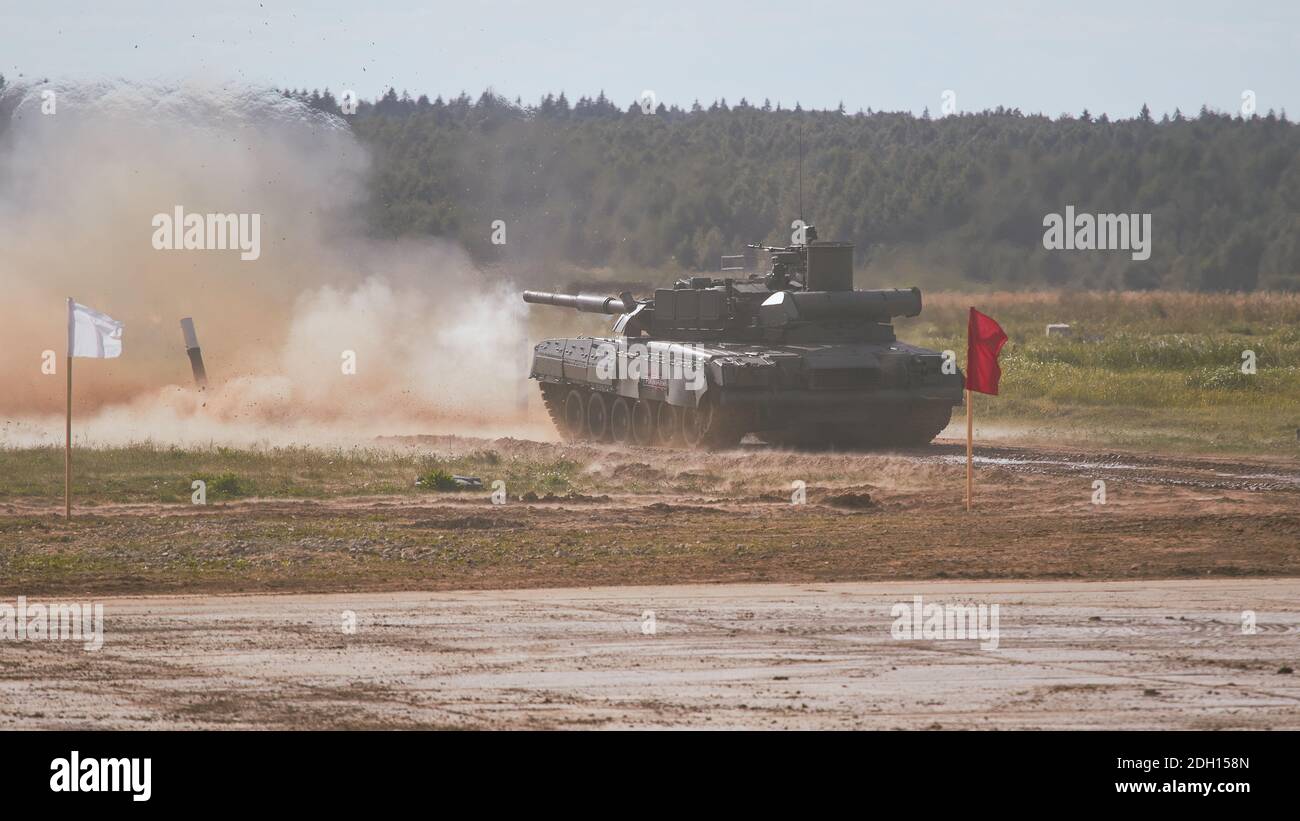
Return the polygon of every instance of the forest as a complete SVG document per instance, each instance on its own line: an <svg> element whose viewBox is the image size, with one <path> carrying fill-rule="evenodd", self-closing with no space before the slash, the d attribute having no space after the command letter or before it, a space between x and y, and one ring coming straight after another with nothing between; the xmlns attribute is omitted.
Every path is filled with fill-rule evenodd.
<svg viewBox="0 0 1300 821"><path fill-rule="evenodd" d="M1217 291L1300 290L1300 130L1281 111L1246 116L1209 109L1153 115L1146 105L1125 120L1083 113L1048 116L1007 109L939 116L881 111L808 110L766 100L668 106L549 94L533 105L492 93L432 99L395 91L346 106L332 92L284 89L280 93L344 118L372 155L367 224L376 237L437 236L457 240L486 268L603 271L611 278L662 278L670 272L717 272L722 255L740 253L747 243L790 244L794 219L816 224L820 238L855 242L859 286L906 284L975 289L1052 288ZM1150 215L1149 258L1137 259L1127 250L1055 250L1044 247L1045 218L1067 210L1091 214Z"/></svg>
<svg viewBox="0 0 1300 821"><path fill-rule="evenodd" d="M678 107L615 104L603 94L570 102L563 93L528 105L492 94L432 100L390 90L377 101L361 101L346 118L374 153L370 225L380 235L428 234L455 237L480 260L512 266L564 263L579 269L715 271L723 254L740 252L747 243L789 244L791 222L802 214L823 238L855 242L861 282L900 276L944 286L1009 289L1037 286L1101 289L1181 289L1201 291L1300 290L1300 129L1275 111L1244 118L1204 108L1192 117L1179 111L1155 117L1145 105L1128 120L1080 114L1051 117L1004 109L939 117L885 112L812 111L744 100ZM1127 250L1049 250L1044 247L1044 219L1069 207L1092 214L1151 214L1151 257L1138 261ZM318 108L342 114L330 92L284 91ZM500 219L507 242L494 246L492 226Z"/></svg>

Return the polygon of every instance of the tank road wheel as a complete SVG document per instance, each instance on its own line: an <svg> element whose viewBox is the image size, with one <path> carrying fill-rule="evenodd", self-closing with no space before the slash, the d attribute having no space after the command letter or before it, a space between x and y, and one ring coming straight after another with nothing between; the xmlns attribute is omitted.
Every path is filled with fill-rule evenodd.
<svg viewBox="0 0 1300 821"><path fill-rule="evenodd" d="M603 393L593 392L587 402L586 410L587 432L589 438L593 441L601 442L608 440L610 430L609 421L608 404Z"/></svg>
<svg viewBox="0 0 1300 821"><path fill-rule="evenodd" d="M694 449L702 449L705 445L705 437L709 426L712 420L712 407L708 405L703 405L696 407L689 407L683 408L680 414L683 440L688 447Z"/></svg>
<svg viewBox="0 0 1300 821"><path fill-rule="evenodd" d="M630 429L632 442L639 446L647 447L653 445L655 440L655 412L654 404L651 400L639 399L631 407Z"/></svg>
<svg viewBox="0 0 1300 821"><path fill-rule="evenodd" d="M623 397L617 397L610 406L609 421L609 428L612 439L619 444L629 444L632 440L632 412L628 400Z"/></svg>
<svg viewBox="0 0 1300 821"><path fill-rule="evenodd" d="M716 450L738 446L743 434L736 421L726 410L719 408L715 402L707 398L694 408L685 408L681 414L683 439L688 446L694 449Z"/></svg>
<svg viewBox="0 0 1300 821"><path fill-rule="evenodd" d="M665 447L674 447L680 445L681 433L678 409L666 402L658 402L655 412L655 444Z"/></svg>
<svg viewBox="0 0 1300 821"><path fill-rule="evenodd" d="M582 391L575 389L571 389L564 400L563 415L563 426L562 433L566 441L579 441L586 435L586 401Z"/></svg>

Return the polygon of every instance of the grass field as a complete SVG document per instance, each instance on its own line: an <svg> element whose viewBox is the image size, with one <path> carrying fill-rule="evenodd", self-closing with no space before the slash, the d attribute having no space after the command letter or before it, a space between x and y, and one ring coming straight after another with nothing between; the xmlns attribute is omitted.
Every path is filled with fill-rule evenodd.
<svg viewBox="0 0 1300 821"><path fill-rule="evenodd" d="M1237 461L1154 457L1110 464L1083 455L1078 468L1063 460L1044 470L1048 449L985 450L1030 460L1015 464L979 466L975 514L963 513L961 446L950 444L904 453L805 453L757 448L709 453L448 437L387 440L370 449L176 449L141 446L82 452L74 492L74 517L63 518L58 451L13 449L0 454L0 596L27 594L451 589L737 581L823 581L946 578L1195 578L1300 574L1300 515L1296 511L1300 472L1271 460ZM437 471L478 475L485 487L457 492L414 481ZM191 504L187 491L193 475L211 476L207 504ZM1111 497L1105 506L1094 505L1094 478L1106 479ZM506 482L507 503L493 504L488 491L496 478Z"/></svg>
<svg viewBox="0 0 1300 821"><path fill-rule="evenodd" d="M954 350L964 361L966 313L971 305L996 318L1010 336L1001 358L1003 377L1000 397L977 397L977 419L1023 429L1024 437L1110 448L1198 452L1234 452L1300 456L1300 294L1089 293L926 294L922 316L897 323L900 339L934 348ZM1047 323L1069 323L1073 337L1046 337ZM1254 351L1256 374L1242 373L1244 351Z"/></svg>
<svg viewBox="0 0 1300 821"><path fill-rule="evenodd" d="M546 456L504 458L496 450L475 448L445 456L404 452L403 448L383 447L328 448L290 447L238 448L219 447L184 448L145 443L126 447L77 449L74 493L81 507L106 503L191 503L194 480L205 481L206 500L211 503L250 498L321 499L341 496L420 495L457 492L444 481L454 475L483 476L487 493L493 480L502 479L512 494L560 495L572 492L579 465L566 459ZM0 499L59 498L63 492L63 448L52 447L0 449Z"/></svg>

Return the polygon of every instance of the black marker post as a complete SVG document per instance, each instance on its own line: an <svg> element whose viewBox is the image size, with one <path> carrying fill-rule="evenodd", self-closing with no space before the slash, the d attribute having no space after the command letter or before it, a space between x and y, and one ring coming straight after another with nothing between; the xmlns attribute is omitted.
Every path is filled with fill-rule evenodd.
<svg viewBox="0 0 1300 821"><path fill-rule="evenodd" d="M191 317L181 318L180 323L184 338L187 353L190 360L195 381L201 391L207 387L207 378L193 321Z"/></svg>

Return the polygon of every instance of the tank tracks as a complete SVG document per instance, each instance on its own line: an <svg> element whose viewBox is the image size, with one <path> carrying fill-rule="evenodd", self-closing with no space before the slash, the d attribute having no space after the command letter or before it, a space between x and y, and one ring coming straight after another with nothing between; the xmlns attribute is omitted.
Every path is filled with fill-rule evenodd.
<svg viewBox="0 0 1300 821"><path fill-rule="evenodd" d="M716 450L738 446L745 431L737 419L707 399L699 408L679 408L657 400L628 398L575 386L542 384L543 400L551 420L565 441L609 442L647 447L682 447L704 450Z"/></svg>
<svg viewBox="0 0 1300 821"><path fill-rule="evenodd" d="M608 442L646 447L669 447L714 450L737 447L749 426L727 410L709 401L694 409L680 408L655 400L627 398L574 385L541 384L543 400L551 420L565 441ZM763 440L776 444L818 449L827 447L849 449L922 446L933 440L950 422L953 407L942 403L915 406L906 413L894 413L864 420L862 424L850 426L821 426L810 432L762 434Z"/></svg>

